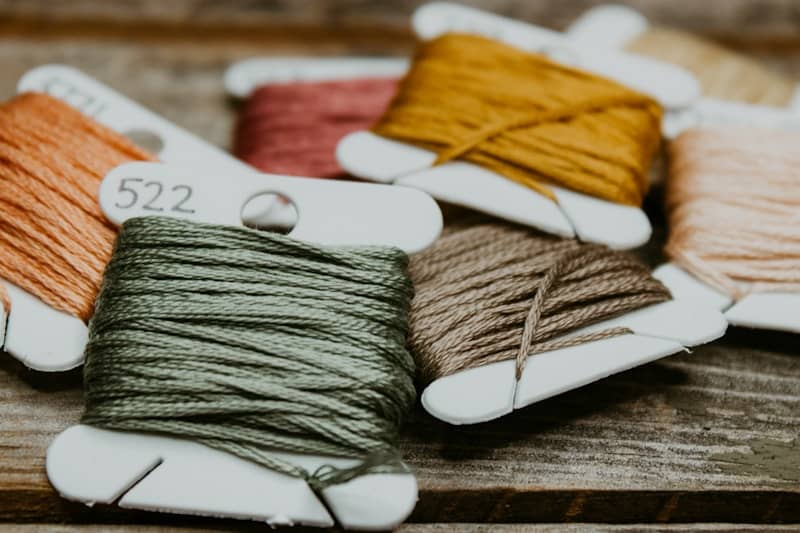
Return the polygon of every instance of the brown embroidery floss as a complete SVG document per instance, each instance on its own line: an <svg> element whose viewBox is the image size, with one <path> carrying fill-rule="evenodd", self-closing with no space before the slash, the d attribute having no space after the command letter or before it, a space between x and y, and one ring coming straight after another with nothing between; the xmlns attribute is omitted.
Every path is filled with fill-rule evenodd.
<svg viewBox="0 0 800 533"><path fill-rule="evenodd" d="M59 100L44 94L24 93L0 105L0 278L18 286L54 308L86 321L91 316L104 269L111 253L116 230L101 212L97 198L100 182L108 171L123 163L138 160L153 160L152 156L134 145L131 141L96 122Z"/></svg>
<svg viewBox="0 0 800 533"><path fill-rule="evenodd" d="M516 360L518 378L529 355L628 333L626 328L614 328L564 339L564 335L589 325L644 307L669 300L671 296L665 287L650 275L649 269L628 254L611 250L603 246L556 238L505 223L483 220L462 220L448 227L435 245L412 257L409 272L415 286L415 296L411 305L409 344L416 359L421 379L424 383L467 369L509 359Z"/></svg>

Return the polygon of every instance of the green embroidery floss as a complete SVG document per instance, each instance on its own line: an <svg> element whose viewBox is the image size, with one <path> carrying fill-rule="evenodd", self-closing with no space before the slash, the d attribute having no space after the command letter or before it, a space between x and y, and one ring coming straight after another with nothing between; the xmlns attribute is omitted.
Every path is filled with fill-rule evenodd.
<svg viewBox="0 0 800 533"><path fill-rule="evenodd" d="M406 471L396 446L399 426L415 400L413 360L406 348L407 314L413 290L405 270L408 258L400 249L385 247L324 247L242 227L209 225L162 217L131 218L123 225L106 271L89 332L84 371L86 402L83 423L106 429L153 433L190 439L288 475L305 478L315 489L343 482L365 473ZM275 451L361 459L353 468L324 467L310 473L274 456Z"/></svg>

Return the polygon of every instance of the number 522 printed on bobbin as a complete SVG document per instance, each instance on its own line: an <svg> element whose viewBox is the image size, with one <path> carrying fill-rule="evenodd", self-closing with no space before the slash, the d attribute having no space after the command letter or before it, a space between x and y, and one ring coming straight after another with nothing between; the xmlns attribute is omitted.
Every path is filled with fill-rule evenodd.
<svg viewBox="0 0 800 533"><path fill-rule="evenodd" d="M128 219L141 216L166 216L189 219L199 222L241 225L242 195L236 189L236 183L227 176L217 176L215 180L202 172L194 172L190 169L177 169L173 166L149 163L128 163L115 168L104 179L100 188L100 205L106 216L115 224L120 224Z"/></svg>

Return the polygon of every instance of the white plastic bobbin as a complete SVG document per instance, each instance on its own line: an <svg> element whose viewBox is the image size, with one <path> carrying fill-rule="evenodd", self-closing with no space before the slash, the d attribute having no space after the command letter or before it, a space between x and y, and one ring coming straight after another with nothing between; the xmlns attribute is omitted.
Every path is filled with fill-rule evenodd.
<svg viewBox="0 0 800 533"><path fill-rule="evenodd" d="M653 59L592 45L584 45L581 41L555 31L457 4L445 2L433 2L417 8L412 18L412 24L417 36L424 40L429 40L450 32L466 32L485 36L529 52L546 54L556 61L586 70L611 79L652 96L667 109L680 109L691 105L700 95L700 86L695 77L683 68Z"/></svg>
<svg viewBox="0 0 800 533"><path fill-rule="evenodd" d="M587 242L601 243L617 249L634 248L647 242L652 232L649 220L641 209L607 201L558 187L552 187L557 203L530 189L474 164L458 161L432 167L437 156L431 152L363 131L351 134L342 139L337 149L337 161L350 174L369 180L418 188L441 200L471 208L564 237L578 237ZM421 39L431 39L449 31L469 32L487 36L528 51L546 52L560 62L579 66L622 82L652 95L667 107L679 109L690 105L700 93L695 78L682 69L656 61L624 54L577 47L559 33L456 4L436 2L421 7L413 15L413 27Z"/></svg>
<svg viewBox="0 0 800 533"><path fill-rule="evenodd" d="M422 395L422 403L426 410L434 416L452 424L474 424L498 418L515 410L606 377L719 338L725 333L727 323L721 313L714 307L683 300L676 296L674 300L654 305L584 328L568 335L572 336L615 327L627 327L633 333L533 355L527 358L523 372L518 382L515 376L515 361L509 360L465 370L436 380L427 386ZM670 290L674 290L667 280L662 278Z"/></svg>
<svg viewBox="0 0 800 533"><path fill-rule="evenodd" d="M305 480L277 473L226 453L183 439L99 429L78 424L59 434L47 451L47 475L62 497L90 504L117 502L127 508L264 521L272 525L305 524L315 526L333 526L334 520L348 529L383 530L397 526L410 514L417 500L417 484L413 474L369 474L326 488L317 496ZM100 204L109 219L119 224L128 218L152 214L189 219L199 222L240 225L243 206L258 194L280 193L296 204L300 217L289 236L321 244L376 244L396 246L410 253L423 249L438 237L442 224L441 212L432 198L419 191L382 185L246 173L224 183L211 171L205 173L162 164L138 162L119 166L106 176L100 190ZM340 468L356 465L356 460L278 452L276 456L311 473L326 463Z"/></svg>
<svg viewBox="0 0 800 533"><path fill-rule="evenodd" d="M306 481L276 472L197 443L182 439L100 429L77 424L60 433L48 448L46 466L49 481L63 498L91 505L98 503L110 504L117 502L120 507L162 512L262 521L274 526L285 525L334 526L334 519L345 528L364 530L389 530L402 523L414 508L418 495L416 479L412 474L369 474L322 490L320 495L334 516L330 514ZM277 457L311 472L324 465L352 467L356 461L337 458L283 453L276 453Z"/></svg>
<svg viewBox="0 0 800 533"><path fill-rule="evenodd" d="M236 62L227 69L224 76L224 84L227 92L237 98L246 98L256 88L262 85L299 81L330 81L369 77L384 78L400 77L406 73L409 61L405 58L351 57L326 58L322 57L267 57L263 58L252 58Z"/></svg>
<svg viewBox="0 0 800 533"><path fill-rule="evenodd" d="M436 202L424 192L378 184L263 174L250 171L234 175L231 180L220 180L216 173L150 162L134 162L121 165L107 174L100 187L100 205L106 216L117 225L130 218L151 215L168 216L213 224L242 225L242 212L247 202L260 195L275 194L288 198L296 207L299 217L289 236L300 240L327 245L383 245L399 247L408 253L421 251L435 241L442 229L442 215Z"/></svg>
<svg viewBox="0 0 800 533"><path fill-rule="evenodd" d="M800 293L784 292L773 292L751 293L736 301L729 296L706 284L675 264L668 263L657 268L652 275L673 288L673 293L676 299L693 305L712 306L724 313L726 319L732 325L751 328L800 333Z"/></svg>
<svg viewBox="0 0 800 533"><path fill-rule="evenodd" d="M569 38L582 46L610 50L620 50L651 26L645 16L634 9L623 5L608 4L590 8L574 21L565 32ZM800 113L800 84L798 84L793 97L786 107L790 112L795 114ZM669 111L666 118L669 118Z"/></svg>
<svg viewBox="0 0 800 533"><path fill-rule="evenodd" d="M700 127L722 127L731 126L743 128L776 129L788 131L800 131L800 114L785 108L703 98L687 109L666 114L663 123L663 133L666 138L673 139L688 129Z"/></svg>
<svg viewBox="0 0 800 533"><path fill-rule="evenodd" d="M344 136L337 148L337 161L349 174L369 180L420 189L440 200L472 208L508 220L533 227L549 233L565 237L577 236L587 242L601 243L617 249L633 248L648 242L652 230L648 218L641 209L603 200L555 186L550 187L556 195L557 203L533 190L477 165L458 160L431 167L437 155L426 150L384 138L370 132L363 131Z"/></svg>

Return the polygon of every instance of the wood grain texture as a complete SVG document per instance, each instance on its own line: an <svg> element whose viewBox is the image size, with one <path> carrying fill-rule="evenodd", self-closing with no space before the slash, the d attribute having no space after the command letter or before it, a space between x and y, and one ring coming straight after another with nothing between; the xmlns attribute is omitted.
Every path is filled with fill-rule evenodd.
<svg viewBox="0 0 800 533"><path fill-rule="evenodd" d="M418 408L404 432L402 446L408 462L416 468L421 490L419 503L405 531L487 531L483 523L544 522L542 526L506 525L500 532L606 530L611 527L593 525L553 527L546 524L569 522L627 524L685 522L774 523L800 522L800 359L797 336L735 330L720 342L615 376L483 425L459 428L437 422ZM55 32L43 42L36 33L28 37L0 32L0 99L12 95L17 78L31 66L52 62L70 63L216 144L227 147L236 107L223 93L221 75L228 62L257 54L408 53L409 41L369 40L356 33L349 37L308 42L278 38L268 43L230 40L164 41L157 39L134 42ZM57 433L78 420L82 406L79 372L53 376L27 371L6 356L0 357L0 521L16 532L21 522L32 532L58 522L111 525L125 523L183 525L239 530L244 524L127 511L102 506L92 509L62 500L50 488L43 469L46 446ZM181 1L171 3L123 2L103 17L135 17L135 7L147 16L160 17L156 5L176 19L207 16L214 3ZM758 47L757 55L789 72L800 75L800 48ZM644 531L757 531L762 526L724 525L652 526ZM0 1L0 14L20 13L33 18L45 3ZM269 3L298 17L311 17L323 3L307 0L308 14L293 3ZM77 1L75 16L100 18L97 2ZM495 2L501 11L535 10L548 3ZM394 11L411 3L390 1L381 16L394 25ZM661 243L658 238L647 248L647 260L656 264ZM47 16L69 18L57 2ZM778 33L790 16L767 24ZM649 201L649 210L659 221L658 200ZM745 9L743 1L731 0L732 12ZM795 3L758 1L760 5L772 4L792 7ZM262 6L256 3L252 20L257 20ZM337 2L332 5L356 5L360 2ZM365 7L363 17L376 15ZM655 10L660 3L645 2Z"/></svg>
<svg viewBox="0 0 800 533"><path fill-rule="evenodd" d="M157 24L181 25L189 24L199 27L255 28L270 30L285 27L312 29L327 27L334 31L337 27L362 29L391 28L402 30L408 27L408 14L428 0L389 0L381 1L347 0L229 0L225 1L193 0L118 0L111 2L100 0L73 0L69 2L54 2L50 0L0 0L0 15L19 21L36 21L43 25L58 23L97 22L142 26ZM792 37L800 26L800 7L794 0L708 0L703 2L651 0L622 0L615 3L628 4L644 14L655 23L682 27L700 32L780 36ZM589 7L609 2L601 0L567 0L531 2L524 0L466 0L461 3L549 26L562 28Z"/></svg>

